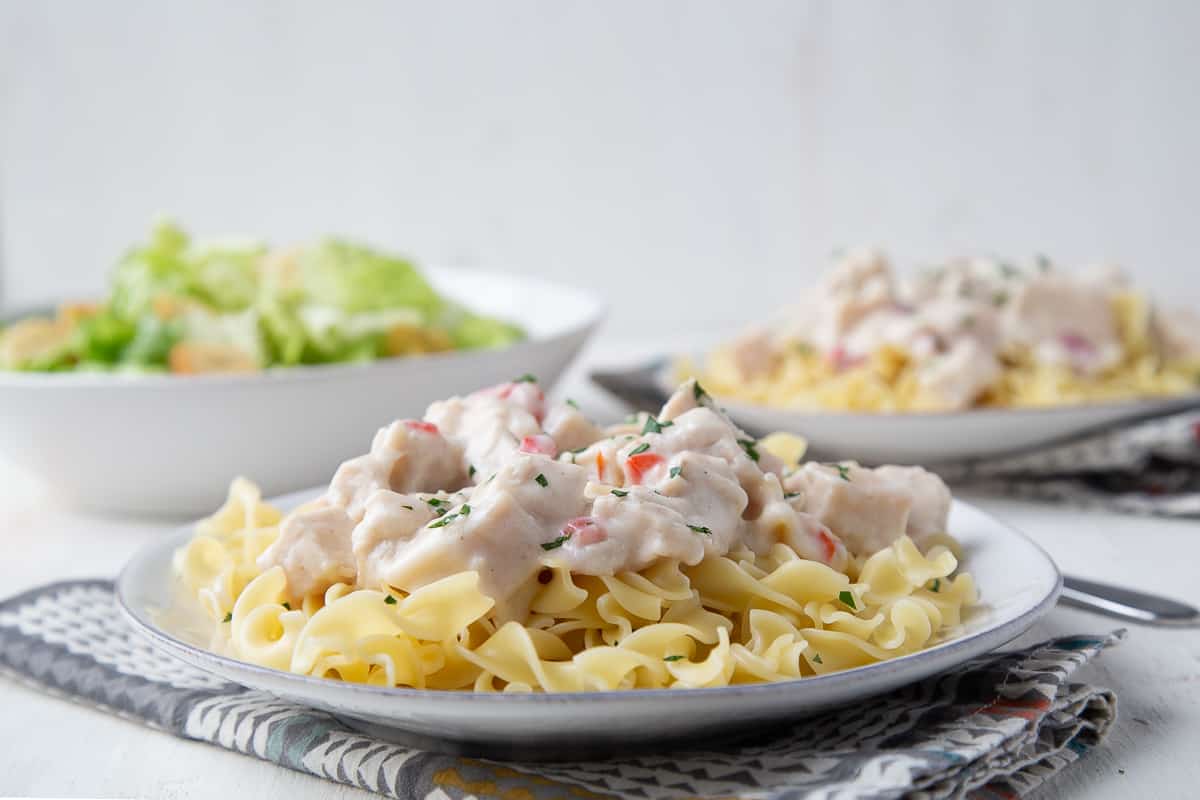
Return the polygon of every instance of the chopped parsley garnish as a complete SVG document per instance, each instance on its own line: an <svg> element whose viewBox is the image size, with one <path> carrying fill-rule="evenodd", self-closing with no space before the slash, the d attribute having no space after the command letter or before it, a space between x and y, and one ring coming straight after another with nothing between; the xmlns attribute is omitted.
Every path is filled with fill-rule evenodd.
<svg viewBox="0 0 1200 800"><path fill-rule="evenodd" d="M536 483L544 488L548 487L549 483L548 479L540 472L534 479Z"/></svg>
<svg viewBox="0 0 1200 800"><path fill-rule="evenodd" d="M395 597L389 594L384 599L385 604L392 605L396 605L397 601Z"/></svg>
<svg viewBox="0 0 1200 800"><path fill-rule="evenodd" d="M471 512L471 506L464 503L461 507L458 513L462 516L468 516Z"/></svg>
<svg viewBox="0 0 1200 800"><path fill-rule="evenodd" d="M934 579L930 587L930 591L936 593L940 591L940 579Z"/></svg>
<svg viewBox="0 0 1200 800"><path fill-rule="evenodd" d="M626 490L612 489L611 492L612 495L622 498L627 496L630 493Z"/></svg>
<svg viewBox="0 0 1200 800"><path fill-rule="evenodd" d="M456 513L444 516L434 522L432 522L427 526L431 529L445 527L453 522L458 518L459 514Z"/></svg>
<svg viewBox="0 0 1200 800"><path fill-rule="evenodd" d="M672 478L680 477L682 470L680 466L672 466L669 471L669 477Z"/></svg>
<svg viewBox="0 0 1200 800"><path fill-rule="evenodd" d="M513 380L513 383L522 383L526 382L531 383L537 383L538 381L537 377L529 373L526 373L518 377Z"/></svg>
<svg viewBox="0 0 1200 800"><path fill-rule="evenodd" d="M476 469L473 465L469 465L468 474L469 478L473 478L476 473Z"/></svg>
<svg viewBox="0 0 1200 800"><path fill-rule="evenodd" d="M289 602L286 601L282 603L283 608L289 611L292 610Z"/></svg>
<svg viewBox="0 0 1200 800"><path fill-rule="evenodd" d="M435 497L436 498L427 498L425 502L431 506L436 508L442 506L444 501L441 500Z"/></svg>
<svg viewBox="0 0 1200 800"><path fill-rule="evenodd" d="M677 654L673 655L666 656L662 659L667 662L672 662L681 660L685 657L682 655Z"/></svg>
<svg viewBox="0 0 1200 800"><path fill-rule="evenodd" d="M849 591L844 590L838 593L838 600L853 610L857 610L856 602L853 594Z"/></svg>
<svg viewBox="0 0 1200 800"><path fill-rule="evenodd" d="M541 543L540 546L544 551L550 551L559 548L570 538L570 534L566 533L549 542Z"/></svg>
<svg viewBox="0 0 1200 800"><path fill-rule="evenodd" d="M802 492L788 492L784 494L784 499L788 500L796 498L802 496Z"/></svg>
<svg viewBox="0 0 1200 800"><path fill-rule="evenodd" d="M225 623L227 623L231 622L232 618L232 613L228 612L225 616L222 621Z"/></svg>
<svg viewBox="0 0 1200 800"><path fill-rule="evenodd" d="M813 661L818 664L823 664L823 661L819 653L815 653L813 657Z"/></svg>
<svg viewBox="0 0 1200 800"><path fill-rule="evenodd" d="M697 380L693 385L693 392L695 401L699 403L703 401L703 399L708 397L708 394Z"/></svg>
<svg viewBox="0 0 1200 800"><path fill-rule="evenodd" d="M429 498L424 501L434 509L439 517L445 515L447 511L447 502L437 498Z"/></svg>
<svg viewBox="0 0 1200 800"><path fill-rule="evenodd" d="M585 446L569 451L569 452L576 455L582 453L587 450L589 446Z"/></svg>
<svg viewBox="0 0 1200 800"><path fill-rule="evenodd" d="M644 442L643 443L630 452L629 455L631 457L637 455L646 451L650 449L650 445Z"/></svg>
<svg viewBox="0 0 1200 800"><path fill-rule="evenodd" d="M755 462L758 462L760 457L756 448L756 444L753 440L745 439L740 439L736 441L742 448L750 459Z"/></svg>
<svg viewBox="0 0 1200 800"><path fill-rule="evenodd" d="M840 478L846 481L850 481L849 472L849 467L838 463L831 463L826 465L837 470Z"/></svg>
<svg viewBox="0 0 1200 800"><path fill-rule="evenodd" d="M402 504L401 507L407 510L412 511L414 510L414 506L406 504Z"/></svg>
<svg viewBox="0 0 1200 800"><path fill-rule="evenodd" d="M579 405L574 400L570 398L566 398L564 402L568 405L579 411Z"/></svg>
<svg viewBox="0 0 1200 800"><path fill-rule="evenodd" d="M661 433L662 430L673 425L673 421L660 422L652 415L648 415L641 432L643 435L649 433Z"/></svg>
<svg viewBox="0 0 1200 800"><path fill-rule="evenodd" d="M694 532L701 534L707 535L711 535L712 532L711 529L706 526L695 525L691 524L687 524L687 527Z"/></svg>

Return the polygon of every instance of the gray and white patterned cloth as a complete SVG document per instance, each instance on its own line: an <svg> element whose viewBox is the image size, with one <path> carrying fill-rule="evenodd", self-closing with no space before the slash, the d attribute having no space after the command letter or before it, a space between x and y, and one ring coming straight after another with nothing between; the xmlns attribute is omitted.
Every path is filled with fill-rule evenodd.
<svg viewBox="0 0 1200 800"><path fill-rule="evenodd" d="M1063 502L1130 513L1188 517L1200 516L1200 412L1187 412L1105 430L1051 446L1012 456L961 463L929 465L951 483L1002 495Z"/></svg>
<svg viewBox="0 0 1200 800"><path fill-rule="evenodd" d="M204 742L314 776L396 798L538 800L563 797L668 800L699 797L780 800L795 798L1018 798L1068 766L1103 738L1117 714L1112 692L1072 680L1076 670L1124 634L1058 638L1024 650L988 655L948 673L844 709L799 721L792 728L763 738L608 761L553 764L498 763L418 751L358 734L333 717L217 678L153 649L119 614L109 580L55 583L0 602L0 671L31 686L181 737Z"/></svg>

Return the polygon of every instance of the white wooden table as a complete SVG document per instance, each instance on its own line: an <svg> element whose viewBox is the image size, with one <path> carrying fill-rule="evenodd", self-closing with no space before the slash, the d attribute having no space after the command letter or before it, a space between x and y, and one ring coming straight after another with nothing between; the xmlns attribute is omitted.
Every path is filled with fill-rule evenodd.
<svg viewBox="0 0 1200 800"><path fill-rule="evenodd" d="M264 797L364 799L372 796L205 745L178 740L164 734L0 679L0 796L204 798ZM1102 656L1082 677L1117 690L1121 715L1108 740L1039 793L1038 798L1194 797L1200 780L1200 632L1133 628L1124 644ZM1168 594L1200 605L1200 523L1135 517L969 495L963 496L1031 535L1070 573ZM54 579L112 576L139 545L163 532L162 523L80 517L51 506L42 491L18 471L0 465L0 594L6 596ZM1107 631L1119 626L1111 620L1059 607L1022 640L1028 642L1058 634ZM566 393L599 416L617 416L618 407L586 384L578 367L564 382Z"/></svg>

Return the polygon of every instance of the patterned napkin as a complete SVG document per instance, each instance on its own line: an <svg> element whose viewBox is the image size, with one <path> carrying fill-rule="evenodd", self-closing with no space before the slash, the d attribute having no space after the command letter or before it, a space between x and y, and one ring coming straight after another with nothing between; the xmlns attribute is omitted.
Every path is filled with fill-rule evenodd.
<svg viewBox="0 0 1200 800"><path fill-rule="evenodd" d="M1019 455L965 463L930 465L949 482L984 491L1026 498L1068 502L1079 505L1105 508L1121 512L1173 516L1200 516L1200 412L1187 412L1108 430Z"/></svg>
<svg viewBox="0 0 1200 800"><path fill-rule="evenodd" d="M149 725L180 737L203 741L308 774L397 798L518 798L546 800L553 797L720 798L779 800L786 798L1008 798L1023 795L1069 765L1103 738L1116 716L1115 696L1109 691L1071 681L1074 671L1124 635L1062 637L1027 649L980 658L950 672L857 705L797 722L794 728L757 741L606 761L563 764L504 764L417 751L357 734L333 717L218 679L151 648L123 619L116 607L111 581L75 581L41 587L0 603L0 671L39 689Z"/></svg>

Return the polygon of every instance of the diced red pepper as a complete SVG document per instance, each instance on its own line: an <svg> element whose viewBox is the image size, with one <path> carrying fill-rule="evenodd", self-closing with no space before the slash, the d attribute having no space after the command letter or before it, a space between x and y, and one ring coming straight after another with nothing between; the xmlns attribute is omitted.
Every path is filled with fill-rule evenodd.
<svg viewBox="0 0 1200 800"><path fill-rule="evenodd" d="M654 468L666 462L661 455L648 452L644 452L629 456L626 460L626 469L631 483L636 485L641 484L645 473Z"/></svg>
<svg viewBox="0 0 1200 800"><path fill-rule="evenodd" d="M520 447L520 452L543 455L553 458L557 456L557 446L553 438L545 434L537 434L532 436L527 436L522 439Z"/></svg>
<svg viewBox="0 0 1200 800"><path fill-rule="evenodd" d="M1092 341L1077 333L1068 331L1060 334L1058 338L1063 347L1069 351L1073 356L1088 357L1094 355L1095 351L1095 347Z"/></svg>
<svg viewBox="0 0 1200 800"><path fill-rule="evenodd" d="M846 351L840 344L829 350L828 357L829 362L835 371L841 371L858 365L864 362L865 358L861 356L855 356Z"/></svg>
<svg viewBox="0 0 1200 800"><path fill-rule="evenodd" d="M407 428L411 430L417 430L432 434L440 433L438 427L433 423L417 420L405 420L404 423Z"/></svg>
<svg viewBox="0 0 1200 800"><path fill-rule="evenodd" d="M836 544L827 530L822 528L817 535L822 547L824 559L825 563L830 563L836 553Z"/></svg>
<svg viewBox="0 0 1200 800"><path fill-rule="evenodd" d="M561 532L562 535L573 539L582 545L590 545L605 541L607 537L607 533L602 525L592 517L585 516L572 519L565 524Z"/></svg>

